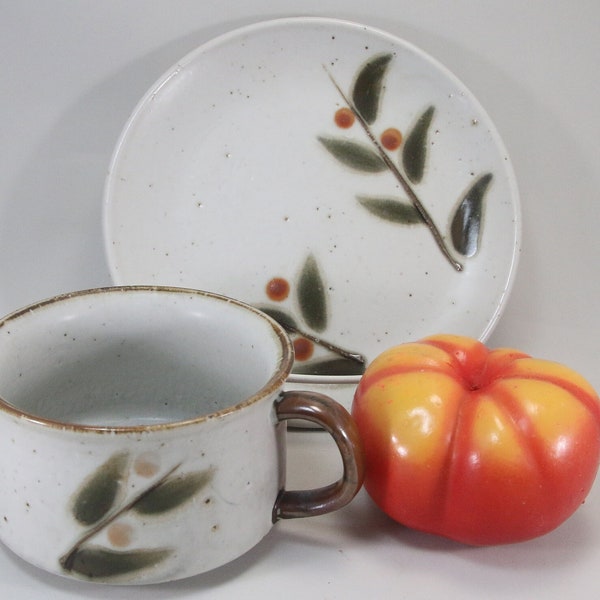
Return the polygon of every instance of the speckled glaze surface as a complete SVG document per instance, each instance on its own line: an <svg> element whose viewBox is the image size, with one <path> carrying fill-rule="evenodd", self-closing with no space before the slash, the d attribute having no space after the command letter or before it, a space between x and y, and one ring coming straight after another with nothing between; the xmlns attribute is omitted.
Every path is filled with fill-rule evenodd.
<svg viewBox="0 0 600 600"><path fill-rule="evenodd" d="M113 158L105 190L105 243L113 279L121 284L148 282L199 287L242 299L269 312L286 327L294 342L297 358L290 378L296 382L320 382L334 392L343 389L347 406L364 365L388 346L444 330L486 339L503 309L515 274L520 242L520 217L518 195L509 157L491 120L470 92L443 66L417 48L382 31L347 22L318 18L291 18L260 23L227 34L195 50L164 74L141 101L122 133Z"/></svg>
<svg viewBox="0 0 600 600"><path fill-rule="evenodd" d="M59 575L114 584L149 583L172 580L200 573L232 560L252 547L268 532L276 519L328 512L351 500L362 483L357 437L349 445L341 439L354 436L348 414L327 398L280 392L292 363L291 344L281 328L261 313L232 300L192 290L144 288L111 288L68 295L19 311L0 322L0 510L0 539L18 555L39 567ZM342 494L323 493L300 501L294 492L285 492L285 420L291 417L309 419L327 428L339 444L345 466Z"/></svg>

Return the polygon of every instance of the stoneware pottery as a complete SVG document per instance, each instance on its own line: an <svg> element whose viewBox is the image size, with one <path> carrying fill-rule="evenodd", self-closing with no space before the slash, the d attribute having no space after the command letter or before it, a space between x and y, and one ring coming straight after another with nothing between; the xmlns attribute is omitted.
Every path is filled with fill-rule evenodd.
<svg viewBox="0 0 600 600"><path fill-rule="evenodd" d="M118 142L109 170L104 199L105 244L113 280L118 284L164 284L206 289L234 297L266 310L292 335L297 357L289 381L326 385L331 392L344 388L346 406L366 364L387 347L438 332L458 333L486 340L503 310L514 278L520 243L520 211L517 189L509 156L490 118L470 92L445 67L413 45L381 31L354 23L322 18L288 18L255 24L214 39L180 60L155 83L135 109Z"/></svg>
<svg viewBox="0 0 600 600"><path fill-rule="evenodd" d="M0 539L23 559L57 575L100 582L135 584L173 580L204 572L234 559L255 545L278 519L317 515L342 507L358 492L363 478L362 449L349 412L325 395L281 390L294 362L291 341L280 325L260 311L228 298L195 290L143 287L115 287L60 296L17 311L0 322ZM291 492L285 490L285 422L289 419L306 419L331 433L342 456L343 474L339 481L318 490Z"/></svg>

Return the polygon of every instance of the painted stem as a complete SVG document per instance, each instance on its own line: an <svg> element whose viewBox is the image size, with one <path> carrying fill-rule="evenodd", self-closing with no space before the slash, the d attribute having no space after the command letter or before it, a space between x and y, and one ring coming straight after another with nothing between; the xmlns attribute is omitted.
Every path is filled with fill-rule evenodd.
<svg viewBox="0 0 600 600"><path fill-rule="evenodd" d="M374 145L384 163L391 172L402 187L413 205L421 217L432 234L436 243L443 254L456 271L463 271L463 265L454 258L446 245L442 235L424 206L408 182L390 158L371 131L369 126L354 105L335 80L324 64L323 66L333 84L343 99L347 104L370 140Z"/></svg>
<svg viewBox="0 0 600 600"><path fill-rule="evenodd" d="M159 486L182 465L178 464L170 470L154 484L136 496L128 503L111 513L110 513L91 528L76 542L72 548L59 559L61 565L66 571L71 571L73 566L73 562L77 553L83 544L84 544L123 514L131 509L140 501Z"/></svg>
<svg viewBox="0 0 600 600"><path fill-rule="evenodd" d="M362 354L349 351L311 334L301 330L288 323L279 323L290 333L294 333L303 337L328 350L348 359L361 364L365 364L366 360Z"/></svg>

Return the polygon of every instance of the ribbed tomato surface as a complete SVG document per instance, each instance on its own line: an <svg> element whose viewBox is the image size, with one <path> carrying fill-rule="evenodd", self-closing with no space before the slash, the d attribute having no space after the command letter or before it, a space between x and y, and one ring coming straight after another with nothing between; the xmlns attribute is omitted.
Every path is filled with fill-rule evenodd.
<svg viewBox="0 0 600 600"><path fill-rule="evenodd" d="M600 401L595 391L582 376L561 364L533 358L512 348L491 350L476 340L459 336L441 335L398 346L381 354L369 365L357 389L351 410L364 441L367 465L365 487L375 502L391 517L409 527L441 535L472 545L507 543L533 538L555 529L581 505L594 482L600 458Z"/></svg>

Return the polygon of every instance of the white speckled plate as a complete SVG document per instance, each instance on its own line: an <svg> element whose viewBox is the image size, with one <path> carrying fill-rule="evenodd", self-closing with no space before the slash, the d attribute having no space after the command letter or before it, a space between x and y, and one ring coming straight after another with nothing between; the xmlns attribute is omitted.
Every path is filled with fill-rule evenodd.
<svg viewBox="0 0 600 600"><path fill-rule="evenodd" d="M114 283L188 286L222 293L268 309L285 323L298 343L294 382L355 385L362 371L361 356L367 362L389 346L438 332L460 333L485 340L502 312L515 273L520 239L520 215L517 189L508 155L489 117L467 89L440 64L410 44L378 30L351 23L322 18L293 18L260 23L228 33L198 48L171 68L146 94L125 127L114 154L105 191L105 240Z"/></svg>

